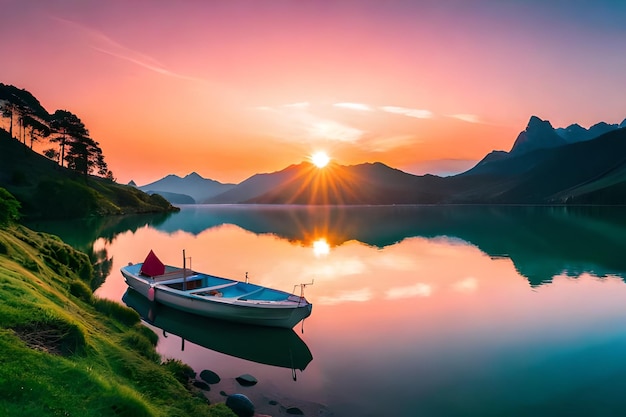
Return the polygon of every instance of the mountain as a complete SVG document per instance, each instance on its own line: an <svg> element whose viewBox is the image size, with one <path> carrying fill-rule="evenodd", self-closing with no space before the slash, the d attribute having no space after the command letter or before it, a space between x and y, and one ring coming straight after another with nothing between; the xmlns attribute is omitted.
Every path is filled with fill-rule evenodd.
<svg viewBox="0 0 626 417"><path fill-rule="evenodd" d="M334 163L321 169L308 162L303 162L274 173L260 174L255 175L228 191L205 202L210 203L296 204L328 205L383 204L425 204L442 203L446 195L441 191L445 190L443 178L430 175L416 176L387 166L381 163L371 163L352 166L345 166Z"/></svg>
<svg viewBox="0 0 626 417"><path fill-rule="evenodd" d="M458 192L451 199L456 202L526 204L626 204L626 128L613 130L597 138L558 147L545 148L516 155L512 153L507 157L492 160L480 163L470 170L451 179L461 185L464 191Z"/></svg>
<svg viewBox="0 0 626 417"><path fill-rule="evenodd" d="M261 194L268 192L283 183L291 180L297 176L302 164L298 165L292 165L280 171L272 173L268 173L256 174L237 185L230 190L203 201L205 203L215 204L234 203L244 203Z"/></svg>
<svg viewBox="0 0 626 417"><path fill-rule="evenodd" d="M548 148L562 146L567 144L566 140L557 134L549 121L544 121L536 116L532 116L529 121L526 129L519 134L510 152L512 154L519 154L538 149Z"/></svg>
<svg viewBox="0 0 626 417"><path fill-rule="evenodd" d="M157 193L174 203L185 204L190 204L202 202L207 199L227 191L235 186L234 184L224 184L214 180L204 178L195 172L193 172L182 178L176 175L169 175L155 182L139 187L138 188L150 194Z"/></svg>
<svg viewBox="0 0 626 417"><path fill-rule="evenodd" d="M609 124L605 122L600 122L592 126L588 129L583 128L578 124L573 124L565 128L559 128L555 129L555 132L569 143L571 143L589 140L600 136L611 131L622 127L626 127L626 118L620 125L616 124Z"/></svg>

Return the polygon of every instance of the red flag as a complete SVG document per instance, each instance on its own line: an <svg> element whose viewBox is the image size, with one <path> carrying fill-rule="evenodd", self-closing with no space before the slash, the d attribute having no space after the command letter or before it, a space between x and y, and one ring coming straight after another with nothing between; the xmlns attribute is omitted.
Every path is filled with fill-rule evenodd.
<svg viewBox="0 0 626 417"><path fill-rule="evenodd" d="M165 266L154 253L151 249L145 260L141 268L140 273L144 275L152 277L164 274L165 270Z"/></svg>

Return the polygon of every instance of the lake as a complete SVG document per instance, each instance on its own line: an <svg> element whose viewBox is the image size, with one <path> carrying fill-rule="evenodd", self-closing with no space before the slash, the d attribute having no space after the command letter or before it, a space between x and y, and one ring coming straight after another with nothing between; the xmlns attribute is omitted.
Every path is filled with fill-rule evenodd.
<svg viewBox="0 0 626 417"><path fill-rule="evenodd" d="M100 274L97 295L129 304L151 320L150 326L160 335L158 350L165 358L179 358L199 372L209 368L222 378L207 394L212 401L225 401L220 392L245 394L251 398L260 413L283 416L293 406L310 416L622 416L626 407L626 208L423 206L360 207L243 206L196 206L181 206L180 213L30 224L31 229L53 232L72 245L91 254ZM194 270L244 280L292 292L297 284L314 282L304 288L307 299L313 303L313 314L291 331L243 327L198 318L148 304L129 293L118 269L129 262L142 262L151 248L166 264L183 265L183 248ZM234 378L249 373L260 381L254 387L241 387Z"/></svg>

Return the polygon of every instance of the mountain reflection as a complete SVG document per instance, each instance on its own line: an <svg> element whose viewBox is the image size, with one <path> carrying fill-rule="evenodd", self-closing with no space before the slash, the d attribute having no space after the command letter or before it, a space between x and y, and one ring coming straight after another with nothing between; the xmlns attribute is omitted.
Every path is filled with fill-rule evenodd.
<svg viewBox="0 0 626 417"><path fill-rule="evenodd" d="M111 273L113 258L108 255L107 246L118 234L130 231L134 232L140 228L148 226L156 227L167 219L172 213L149 214L118 216L94 217L72 220L40 221L26 222L26 226L37 231L41 231L59 236L64 242L88 255L94 268L94 277L91 283L92 290L97 289ZM103 245L95 244L101 240Z"/></svg>
<svg viewBox="0 0 626 417"><path fill-rule="evenodd" d="M491 257L507 257L513 261L519 273L528 279L532 286L552 281L553 276L560 274L577 276L586 271L599 276L614 275L626 277L626 257L622 256L626 231L626 208L602 207L473 206L362 206L332 207L231 205L219 206L195 206L183 206L181 212L172 215L154 228L170 233L183 231L197 235L208 229L227 224L233 224L256 234L272 234L296 244L310 247L318 256L347 241L356 240L371 246L382 248L412 237L434 238L444 236L461 239L476 246Z"/></svg>

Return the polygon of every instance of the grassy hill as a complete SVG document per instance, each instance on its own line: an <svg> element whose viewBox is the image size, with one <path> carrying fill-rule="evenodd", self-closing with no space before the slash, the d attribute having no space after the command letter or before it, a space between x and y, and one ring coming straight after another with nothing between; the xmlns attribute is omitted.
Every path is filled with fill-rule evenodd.
<svg viewBox="0 0 626 417"><path fill-rule="evenodd" d="M234 416L224 404L209 406L204 398L190 384L191 369L178 361L162 362L154 347L157 337L152 331L142 325L136 312L118 303L94 297L89 288L92 268L86 255L76 251L53 236L34 232L21 226L0 227L0 355L0 416L94 416L113 415L139 417L150 416Z"/></svg>
<svg viewBox="0 0 626 417"><path fill-rule="evenodd" d="M8 190L21 203L23 215L34 218L74 218L98 215L107 215L160 212L178 210L159 195L149 195L133 187L118 184L112 181L93 176L85 177L62 167L45 157L31 150L20 142L10 137L8 133L0 128L0 186Z"/></svg>

